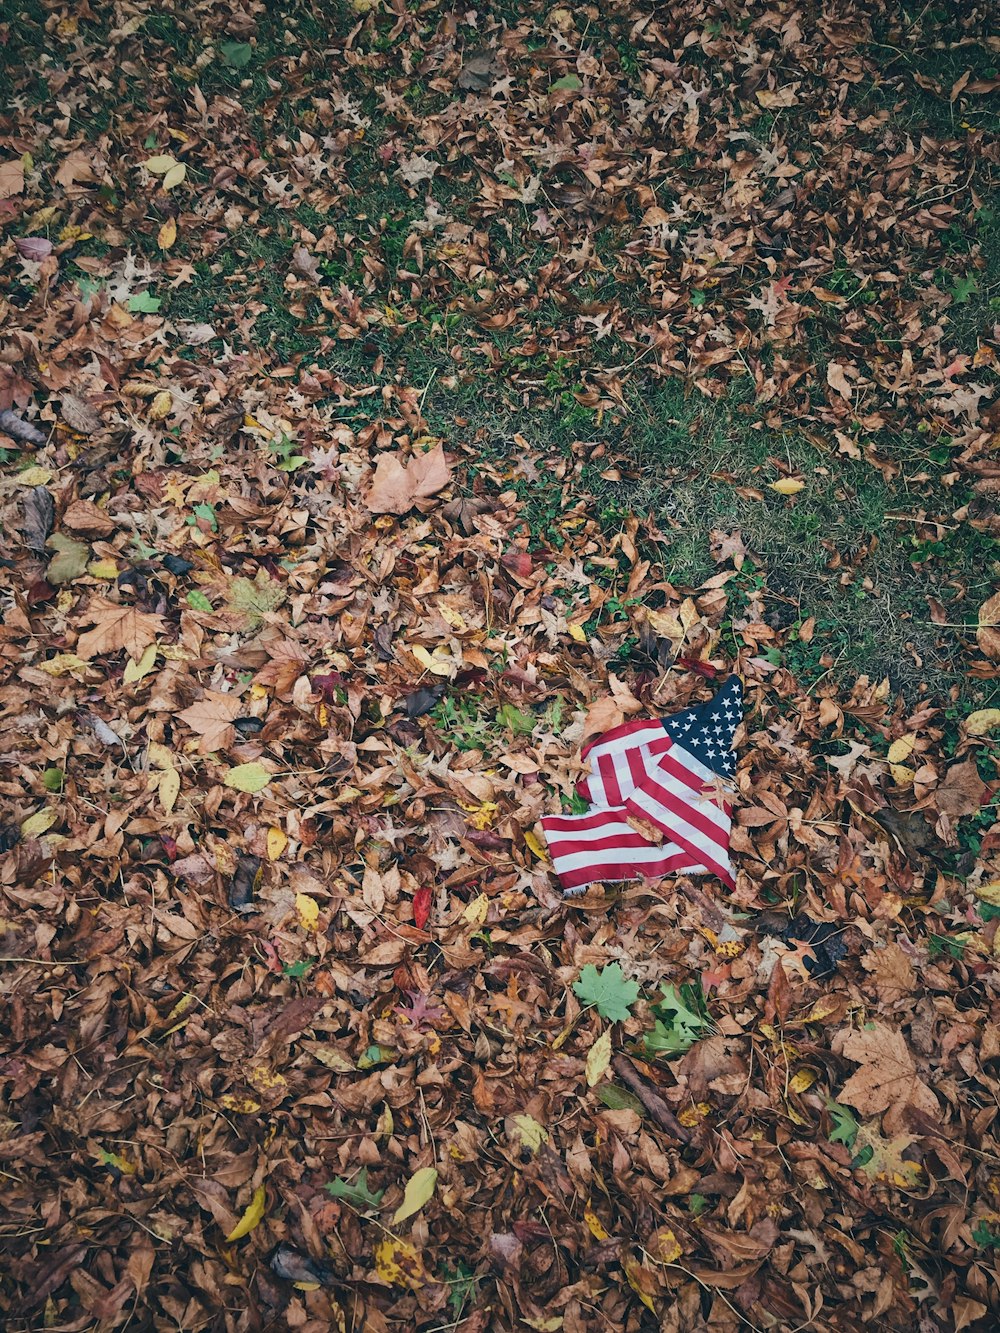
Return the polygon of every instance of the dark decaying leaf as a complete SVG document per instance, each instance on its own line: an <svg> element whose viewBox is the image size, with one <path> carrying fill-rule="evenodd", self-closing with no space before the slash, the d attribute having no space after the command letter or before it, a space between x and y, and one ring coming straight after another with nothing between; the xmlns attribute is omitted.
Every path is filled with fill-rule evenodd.
<svg viewBox="0 0 1000 1333"><path fill-rule="evenodd" d="M391 625L384 623L376 628L373 642L380 661L391 662L395 656L392 644L393 633Z"/></svg>
<svg viewBox="0 0 1000 1333"><path fill-rule="evenodd" d="M91 404L79 396L69 393L63 393L60 402L61 417L71 429L81 434L90 435L101 429L103 423L99 414Z"/></svg>
<svg viewBox="0 0 1000 1333"><path fill-rule="evenodd" d="M275 1248L268 1261L271 1269L282 1280L293 1283L316 1283L327 1286L335 1285L336 1279L335 1271L329 1266L296 1249L285 1241Z"/></svg>
<svg viewBox="0 0 1000 1333"><path fill-rule="evenodd" d="M182 557L169 553L161 556L161 563L169 572L177 577L182 577L194 568L194 563Z"/></svg>
<svg viewBox="0 0 1000 1333"><path fill-rule="evenodd" d="M11 409L0 409L0 430L19 443L23 444L42 445L46 442L47 434L32 422L25 420Z"/></svg>
<svg viewBox="0 0 1000 1333"><path fill-rule="evenodd" d="M255 855L243 853L238 857L236 870L230 883L228 894L228 903L233 910L243 913L255 911L254 897L262 876L261 859Z"/></svg>
<svg viewBox="0 0 1000 1333"><path fill-rule="evenodd" d="M56 505L51 494L43 485L30 489L24 500L24 519L22 530L25 542L29 549L40 554L45 551L47 539L52 530Z"/></svg>
<svg viewBox="0 0 1000 1333"><path fill-rule="evenodd" d="M432 686L422 687L406 696L403 701L403 708L407 717L413 719L431 711L445 694L446 686L442 683L438 683Z"/></svg>

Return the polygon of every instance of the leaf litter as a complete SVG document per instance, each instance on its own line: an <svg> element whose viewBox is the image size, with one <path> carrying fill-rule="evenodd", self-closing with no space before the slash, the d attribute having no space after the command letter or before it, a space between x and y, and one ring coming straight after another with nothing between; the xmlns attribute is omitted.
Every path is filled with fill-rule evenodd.
<svg viewBox="0 0 1000 1333"><path fill-rule="evenodd" d="M895 430L935 439L970 504L907 516L926 545L958 530L996 536L997 328L987 319L962 351L949 324L991 281L974 229L998 155L990 111L996 44L971 6L951 49L970 63L944 84L916 67L936 37L933 14L882 31L846 0L808 26L790 4L738 18L714 5L456 15L359 3L288 11L276 44L263 6L198 5L173 19L140 5L116 26L59 4L30 22L41 56L10 72L0 193L5 242L0 398L7 553L0 716L4 815L0 838L5 1327L488 1329L991 1328L998 1314L996 925L1000 917L996 696L897 697L886 680L800 682L782 651L817 631L773 616L761 587L739 593L754 543L736 527L703 534L718 573L695 582L663 572L671 541L639 499L616 532L602 525L592 479L642 478L603 438L632 386L674 380L705 405L749 388L748 428L802 433L824 451L812 474L777 456L766 473L716 478L755 503L798 506L848 459L920 492L928 450L903 459L886 445ZM555 890L537 820L571 804L581 742L626 719L699 703L734 666L748 687L734 814L735 892L680 881L599 888L570 905ZM426 417L429 384L404 372L425 316L448 351L435 373L449 392L506 378L525 403L559 394L582 435L561 454L521 437L499 452L456 408L445 422ZM968 679L990 686L1000 661L1000 593L972 606L951 586L928 604L935 625L959 617ZM524 482L543 478L555 498L550 534L539 536ZM357 173L404 198L407 212L364 204ZM948 113L908 129L898 114L922 96ZM228 285L208 317L187 297L216 278ZM280 264L249 249L284 226ZM882 110L854 97L866 80L889 90ZM858 555L830 551L832 579Z"/></svg>

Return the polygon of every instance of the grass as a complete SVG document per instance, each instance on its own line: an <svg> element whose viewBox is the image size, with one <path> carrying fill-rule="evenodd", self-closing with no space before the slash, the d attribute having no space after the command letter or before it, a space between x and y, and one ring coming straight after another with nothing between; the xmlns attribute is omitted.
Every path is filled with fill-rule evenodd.
<svg viewBox="0 0 1000 1333"><path fill-rule="evenodd" d="M616 337L582 338L572 303L642 302L641 264L621 257L631 229L619 219L595 232L593 264L559 298L531 296L536 274L554 253L520 206L486 222L496 293L520 306L516 324L500 330L479 324L474 310L489 283L453 276L411 303L403 251L413 223L425 210L424 191L405 188L377 150L392 132L371 79L380 62L391 71L388 15L378 14L359 37L372 59L365 72L345 71L345 86L372 121L364 135L344 150L342 194L330 209L265 207L205 260L195 256L196 281L157 292L170 319L213 322L236 307L250 308L253 340L285 363L330 369L357 390L399 383L419 387L429 433L476 440L483 456L500 463L511 456L513 436L523 434L570 480L557 486L548 474L533 481L511 467L507 483L523 494L529 539L558 553L562 524L585 486L610 533L632 514L651 517L666 537L654 549L667 578L679 586L695 586L715 571L707 549L712 529L740 530L751 558L731 585L726 643L735 649L754 620L791 633L780 658L804 678L882 676L910 695L964 688L983 703L989 688L965 682L961 666L976 608L994 589L999 554L991 537L946 521L970 497L942 480L950 468L950 442L916 436L857 440L902 467L894 482L868 463L830 454L802 434L771 430L752 399L749 378L718 401L706 400L642 367L624 380L623 402L599 414L580 401L601 377L636 360L636 349ZM221 93L241 103L265 158L269 137L295 133L332 32L348 31L358 20L350 5L334 6L321 22L308 3L260 13L250 58L243 68L226 61L223 32L209 35L181 12L150 14L143 22L153 64L168 68L178 97L186 98L195 79L207 99ZM987 48L931 51L882 23L872 41L885 55L880 79L855 86L852 109L887 120L902 135L924 128L945 137L975 133L998 118L987 104L963 126L946 92L967 67L978 77L993 77L998 56ZM980 330L1000 309L1000 195L995 189L948 227L932 281L952 299L941 315L947 346L972 355ZM397 323L374 325L366 339L342 342L312 288L290 293L284 282L300 229L333 237L333 252L322 256L322 281L332 294L345 283L372 309L397 311ZM839 257L822 277L826 287L858 309L867 338L881 337L868 276ZM482 227L476 209L478 175L432 180L426 191L459 222ZM817 367L811 393L819 397L829 350L821 309L802 324ZM24 24L25 42L39 41L44 12L33 0L0 6L0 21ZM610 16L607 34L625 71L640 66L624 27ZM438 104L440 95L415 78L405 97L416 114ZM777 116L767 111L747 121L760 141L771 139ZM775 493L769 485L786 474L801 478L805 488L792 498ZM381 400L375 395L335 414L361 420ZM291 91L283 81L289 50L300 63L301 79ZM904 479L916 469L931 477L912 498ZM47 101L46 61L28 95ZM131 243L155 257L154 231L146 230ZM950 625L931 623L930 597L944 605ZM927 266L917 253L912 258L914 296ZM608 459L621 455L622 481L607 478ZM80 19L81 32L98 41L102 23ZM715 298L695 286L688 298L697 309ZM812 618L817 630L808 643L794 629ZM920 511L943 516L940 530L919 521ZM362 250L384 266L381 274L361 265ZM797 147L811 152L803 118ZM348 224L359 244L339 243ZM933 78L944 94L915 82Z"/></svg>

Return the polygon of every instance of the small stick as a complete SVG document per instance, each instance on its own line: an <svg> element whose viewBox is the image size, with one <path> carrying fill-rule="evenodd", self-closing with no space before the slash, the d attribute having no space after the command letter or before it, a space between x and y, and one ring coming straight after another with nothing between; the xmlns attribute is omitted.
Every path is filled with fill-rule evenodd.
<svg viewBox="0 0 1000 1333"><path fill-rule="evenodd" d="M667 1132L684 1142L689 1142L691 1137L690 1132L682 1126L661 1096L650 1086L643 1081L627 1056L619 1054L612 1060L612 1067L629 1089L636 1095L659 1126Z"/></svg>

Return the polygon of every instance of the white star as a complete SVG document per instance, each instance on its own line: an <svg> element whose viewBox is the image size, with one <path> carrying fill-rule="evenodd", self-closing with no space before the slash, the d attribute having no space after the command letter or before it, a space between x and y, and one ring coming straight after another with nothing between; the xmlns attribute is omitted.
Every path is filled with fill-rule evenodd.
<svg viewBox="0 0 1000 1333"><path fill-rule="evenodd" d="M711 758L715 755L716 751L716 747L713 745L709 745L705 748L707 753Z"/></svg>

